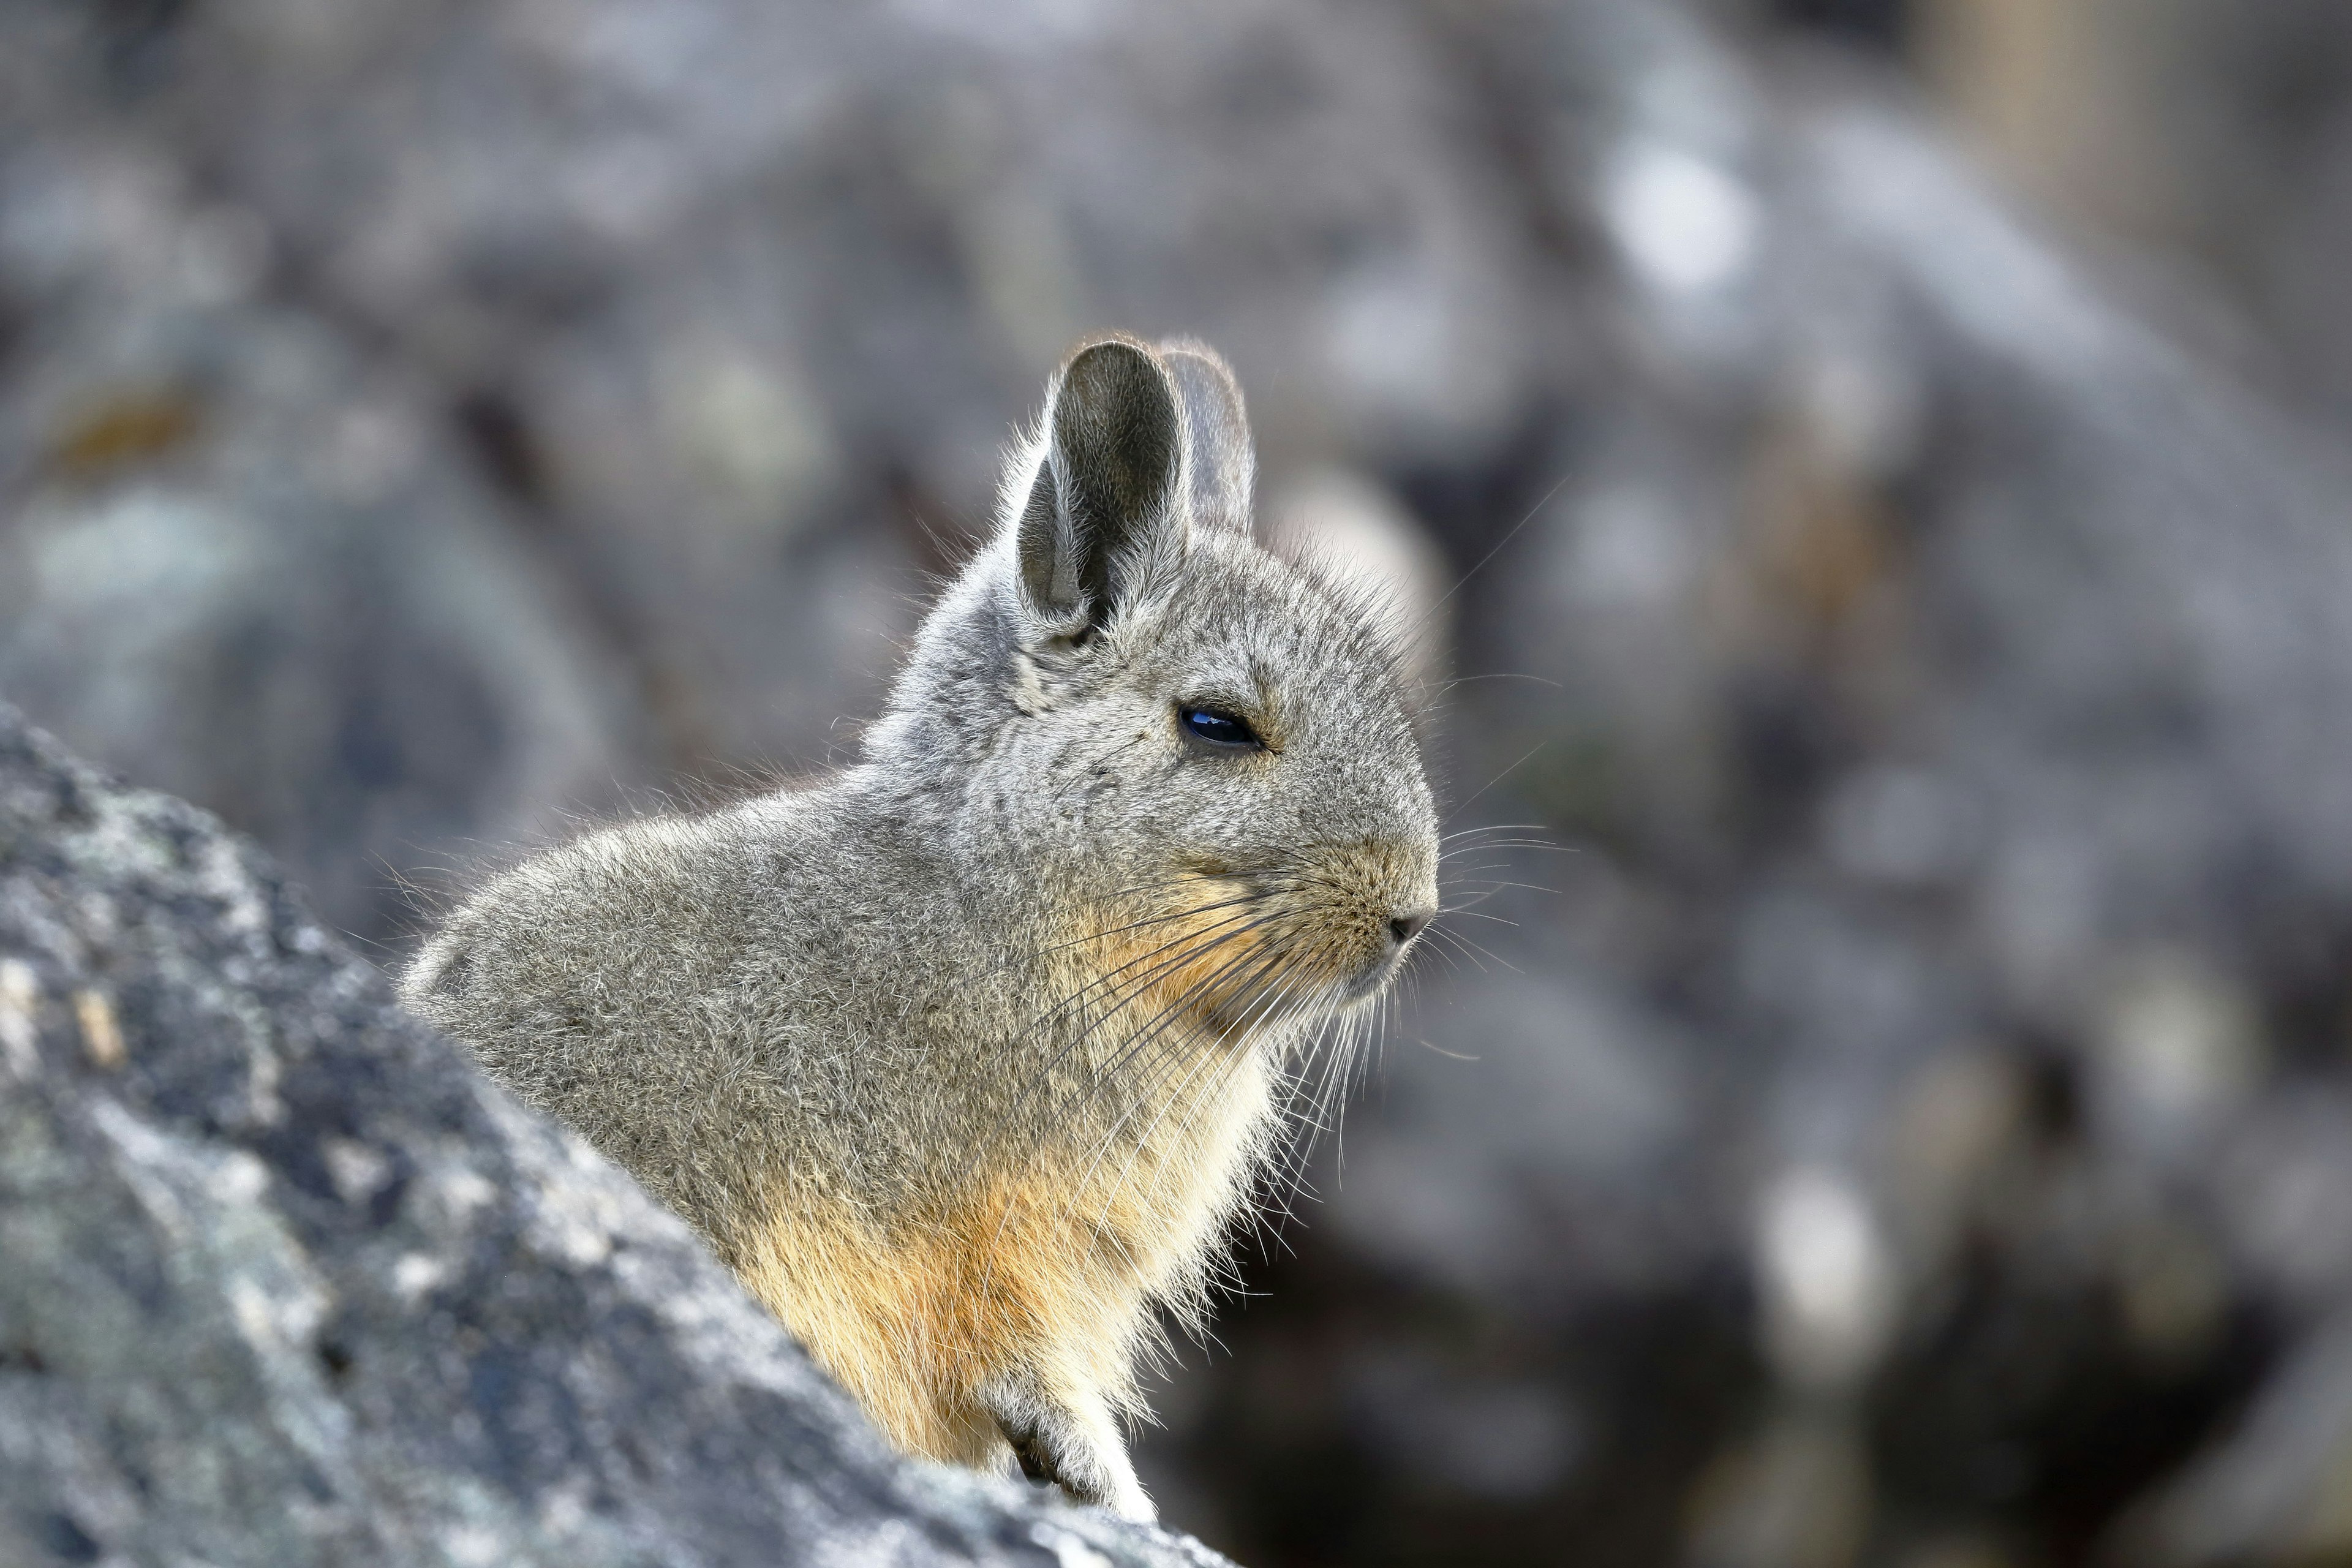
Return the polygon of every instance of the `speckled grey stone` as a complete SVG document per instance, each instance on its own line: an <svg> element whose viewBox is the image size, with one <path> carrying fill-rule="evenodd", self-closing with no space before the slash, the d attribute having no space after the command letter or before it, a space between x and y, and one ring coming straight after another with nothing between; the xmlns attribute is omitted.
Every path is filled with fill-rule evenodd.
<svg viewBox="0 0 2352 1568"><path fill-rule="evenodd" d="M1069 1507L1025 1487L900 1461L688 1233L618 1171L477 1077L449 1044L394 1007L380 977L323 932L260 854L183 802L113 784L0 708L0 1563L987 1564L1210 1566L1224 1561L1196 1543Z"/></svg>

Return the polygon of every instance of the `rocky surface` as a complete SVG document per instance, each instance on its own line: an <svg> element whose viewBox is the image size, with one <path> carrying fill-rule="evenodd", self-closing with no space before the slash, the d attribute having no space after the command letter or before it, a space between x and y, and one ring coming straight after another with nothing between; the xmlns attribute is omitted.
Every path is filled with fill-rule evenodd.
<svg viewBox="0 0 2352 1568"><path fill-rule="evenodd" d="M185 804L110 782L0 708L0 1560L11 1564L966 1564L1212 1568L1224 1561L1195 1544L1063 1505L1026 1488L896 1460L837 1391L684 1230L626 1177L474 1075L448 1043L396 1009L376 973L326 934L263 856Z"/></svg>

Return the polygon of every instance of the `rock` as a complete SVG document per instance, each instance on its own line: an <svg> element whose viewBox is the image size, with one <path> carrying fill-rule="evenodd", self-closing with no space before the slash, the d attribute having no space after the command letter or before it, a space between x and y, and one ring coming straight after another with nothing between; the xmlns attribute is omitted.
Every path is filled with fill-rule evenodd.
<svg viewBox="0 0 2352 1568"><path fill-rule="evenodd" d="M677 1222L614 1167L472 1073L451 1045L395 1007L377 973L325 933L260 854L183 802L116 785L0 708L0 1560L16 1565L114 1563L498 1564L1012 1563L1210 1568L1224 1561L1196 1543L1070 1507L1024 1486L897 1459L831 1384Z"/></svg>
<svg viewBox="0 0 2352 1568"><path fill-rule="evenodd" d="M394 869L416 870L415 847L453 836L512 840L559 809L607 804L640 728L626 666L580 598L547 568L514 504L470 464L435 394L334 323L264 293L276 249L266 226L236 201L202 191L164 153L120 135L104 96L45 47L34 18L14 10L0 20L0 689L82 752L222 812L290 865L331 927L378 942L404 921Z"/></svg>

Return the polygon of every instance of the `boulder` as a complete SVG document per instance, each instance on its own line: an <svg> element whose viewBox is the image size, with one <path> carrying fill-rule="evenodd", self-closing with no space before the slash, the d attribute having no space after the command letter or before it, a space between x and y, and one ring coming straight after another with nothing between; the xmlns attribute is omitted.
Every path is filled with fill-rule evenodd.
<svg viewBox="0 0 2352 1568"><path fill-rule="evenodd" d="M182 801L116 784L0 707L0 1561L23 1565L93 1563L566 1564L971 1563L1210 1568L1224 1560L1196 1543L1068 1505L1034 1488L900 1459L677 1220L574 1137L518 1106L392 1000L384 979L324 931L262 854Z"/></svg>

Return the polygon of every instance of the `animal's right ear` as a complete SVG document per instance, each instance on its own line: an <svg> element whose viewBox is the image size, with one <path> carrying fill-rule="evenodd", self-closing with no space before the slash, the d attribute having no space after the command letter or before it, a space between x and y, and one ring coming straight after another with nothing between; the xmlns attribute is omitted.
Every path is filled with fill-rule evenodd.
<svg viewBox="0 0 2352 1568"><path fill-rule="evenodd" d="M1255 458L1241 387L1224 360L1208 346L1188 339L1161 342L1159 350L1177 385L1185 408L1188 442L1185 468L1192 520L1204 526L1230 528L1247 535L1252 530Z"/></svg>
<svg viewBox="0 0 2352 1568"><path fill-rule="evenodd" d="M1117 610L1134 604L1181 565L1187 522L1180 497L1184 437L1177 388L1157 353L1131 340L1113 339L1091 344L1074 356L1057 379L1046 419L1046 450L1017 521L1017 552L1023 588L1033 610L1072 631L1099 628Z"/></svg>

